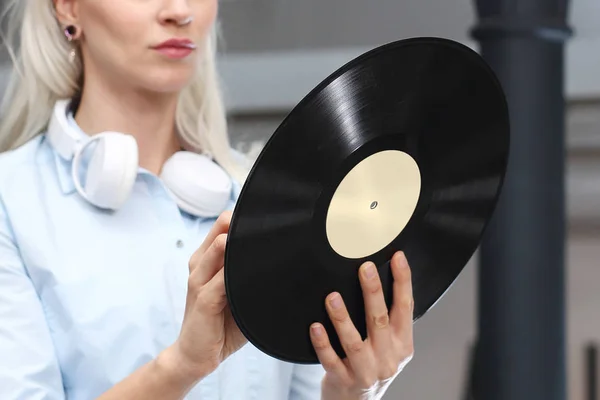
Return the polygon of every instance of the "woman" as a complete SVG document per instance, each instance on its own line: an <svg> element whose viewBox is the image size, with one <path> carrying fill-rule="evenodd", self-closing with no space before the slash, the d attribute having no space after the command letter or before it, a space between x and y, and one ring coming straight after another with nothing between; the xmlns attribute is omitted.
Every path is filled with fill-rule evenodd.
<svg viewBox="0 0 600 400"><path fill-rule="evenodd" d="M0 399L238 399L378 399L412 356L412 303L410 270L401 252L391 262L395 280L395 302L389 314L381 294L378 273L368 263L361 267L360 279L368 312L369 339L361 341L338 294L332 292L325 303L349 357L339 360L320 324L307 329L322 365L294 365L274 360L247 343L233 321L226 303L222 264L230 216L244 173L229 146L215 68L215 24L218 0L11 0L10 34L20 29L20 46L14 55L16 70L5 98L0 129L1 150L0 165Z"/></svg>

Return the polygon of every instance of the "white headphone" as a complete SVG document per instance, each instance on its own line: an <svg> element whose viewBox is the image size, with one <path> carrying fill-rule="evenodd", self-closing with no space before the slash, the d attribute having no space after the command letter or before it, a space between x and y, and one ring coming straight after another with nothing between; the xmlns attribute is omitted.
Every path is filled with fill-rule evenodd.
<svg viewBox="0 0 600 400"><path fill-rule="evenodd" d="M127 199L130 194L138 173L138 153L137 142L133 136L117 132L103 132L93 136L82 135L70 126L67 116L70 100L59 100L55 106L46 135L50 143L60 156L67 160L72 160L71 174L77 191L87 201L100 208L114 210L119 209ZM160 178L181 209L193 215L206 218L215 217L226 209L231 198L233 183L229 175L207 156L187 151L179 151L169 158L163 167ZM89 159L84 187L79 181L79 172L82 154L92 143L96 144Z"/></svg>

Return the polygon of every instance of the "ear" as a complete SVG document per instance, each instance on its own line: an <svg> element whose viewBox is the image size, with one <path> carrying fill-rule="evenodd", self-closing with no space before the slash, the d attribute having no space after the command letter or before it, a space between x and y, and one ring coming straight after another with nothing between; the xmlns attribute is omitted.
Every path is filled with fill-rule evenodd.
<svg viewBox="0 0 600 400"><path fill-rule="evenodd" d="M56 14L58 21L62 26L73 25L77 25L79 21L78 20L78 0L53 0Z"/></svg>

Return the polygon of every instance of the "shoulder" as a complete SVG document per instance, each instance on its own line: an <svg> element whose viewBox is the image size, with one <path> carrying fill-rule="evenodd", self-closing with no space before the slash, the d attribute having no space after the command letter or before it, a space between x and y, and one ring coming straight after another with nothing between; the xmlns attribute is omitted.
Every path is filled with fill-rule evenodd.
<svg viewBox="0 0 600 400"><path fill-rule="evenodd" d="M38 135L18 148L0 153L0 206L3 212L10 220L17 235L18 231L15 225L26 228L30 231L31 221L35 220L39 222L48 217L43 213L44 205L56 197L59 191L56 160L45 139L45 135Z"/></svg>
<svg viewBox="0 0 600 400"><path fill-rule="evenodd" d="M235 162L243 168L243 169L248 170L252 167L253 161L251 157L247 154L239 150L232 147L231 149L230 147L230 153L233 160Z"/></svg>
<svg viewBox="0 0 600 400"><path fill-rule="evenodd" d="M237 149L230 147L230 155L231 159L238 168L240 173L241 177L231 176L233 184L233 190L232 195L234 202L237 202L243 186L245 182L245 178L252 168L254 162L254 158L247 154Z"/></svg>
<svg viewBox="0 0 600 400"><path fill-rule="evenodd" d="M26 177L32 175L36 169L48 163L52 160L52 155L45 146L45 136L41 134L28 141L28 142L17 148L0 153L0 191L15 189L19 184L27 183Z"/></svg>

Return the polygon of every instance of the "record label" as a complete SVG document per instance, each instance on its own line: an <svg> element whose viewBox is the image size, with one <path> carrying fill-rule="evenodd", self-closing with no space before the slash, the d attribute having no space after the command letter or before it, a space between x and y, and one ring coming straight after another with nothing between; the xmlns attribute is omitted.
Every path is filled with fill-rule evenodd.
<svg viewBox="0 0 600 400"><path fill-rule="evenodd" d="M386 150L370 155L353 167L340 183L333 195L327 211L326 222L326 234L330 245L335 252L343 257L355 259L367 257L380 251L391 243L403 230L414 213L420 193L420 172L417 164L411 156L404 152L396 150Z"/></svg>

